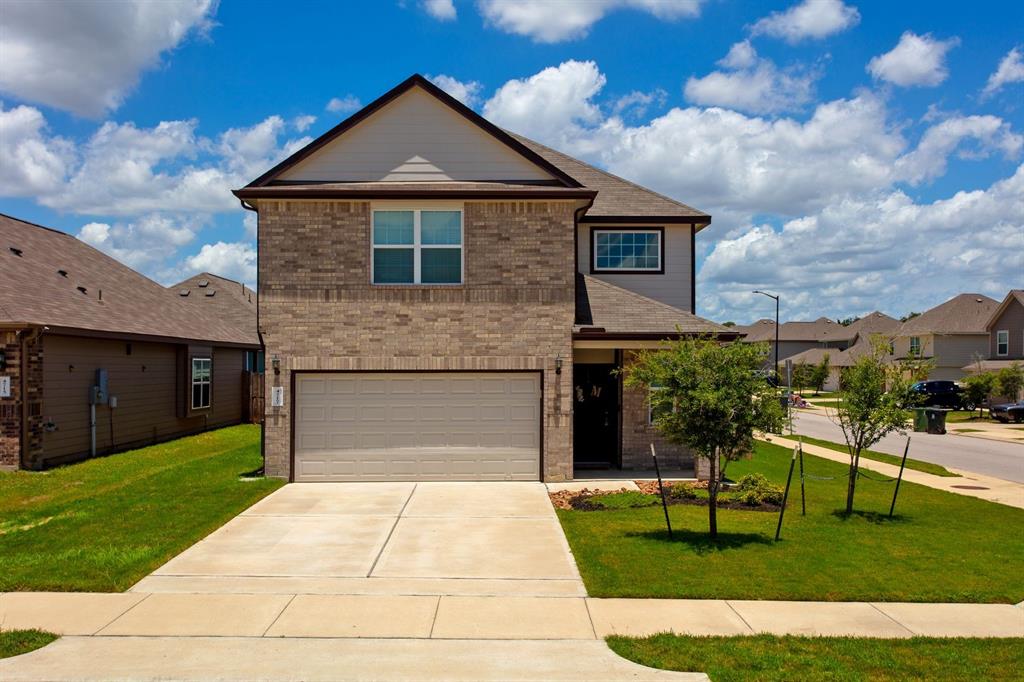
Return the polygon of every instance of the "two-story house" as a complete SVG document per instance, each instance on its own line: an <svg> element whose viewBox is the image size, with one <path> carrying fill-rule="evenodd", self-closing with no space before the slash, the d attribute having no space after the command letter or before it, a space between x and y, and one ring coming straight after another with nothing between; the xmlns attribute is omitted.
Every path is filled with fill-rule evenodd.
<svg viewBox="0 0 1024 682"><path fill-rule="evenodd" d="M259 325L266 349L268 378L264 449L267 474L298 481L475 479L568 480L580 466L647 467L652 439L677 466L693 466L689 454L655 439L645 392L623 390L620 369L634 351L682 334L716 334L735 339L735 332L695 316L694 236L712 221L709 215L495 126L416 74L234 194L258 215Z"/></svg>
<svg viewBox="0 0 1024 682"><path fill-rule="evenodd" d="M989 342L986 326L999 302L980 294L966 293L956 296L904 322L893 334L893 353L895 358L917 357L929 360L934 364L927 378L934 380L960 380L965 374L963 367L979 357L984 357L988 350Z"/></svg>
<svg viewBox="0 0 1024 682"><path fill-rule="evenodd" d="M1009 366L1015 362L1024 364L1024 289L1014 289L1009 292L992 314L985 327L988 338L987 354L978 357L962 369L966 372L998 370Z"/></svg>

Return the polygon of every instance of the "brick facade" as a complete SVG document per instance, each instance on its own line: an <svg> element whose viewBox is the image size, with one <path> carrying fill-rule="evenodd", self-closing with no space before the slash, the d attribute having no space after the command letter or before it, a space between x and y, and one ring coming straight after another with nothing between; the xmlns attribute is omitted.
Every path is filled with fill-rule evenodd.
<svg viewBox="0 0 1024 682"><path fill-rule="evenodd" d="M0 371L0 375L11 379L11 395L7 398L0 398L0 469L18 468L23 459L30 464L33 455L41 450L43 429L41 414L42 396L42 339L31 340L27 348L27 358L22 357L22 335L30 332L2 331L0 335L0 347L4 352L6 367ZM29 452L22 458L22 422L24 418L26 423L25 443ZM27 389L22 396L22 374L23 364L27 365ZM27 404L27 415L23 415L23 404Z"/></svg>
<svg viewBox="0 0 1024 682"><path fill-rule="evenodd" d="M689 450L681 446L668 442L648 421L648 404L646 390L624 388L622 394L622 469L653 469L653 463L650 453L650 446L653 442L659 458L659 465L663 468L689 471L694 468L694 458Z"/></svg>
<svg viewBox="0 0 1024 682"><path fill-rule="evenodd" d="M335 201L259 201L259 248L260 324L268 360L268 387L285 386L285 407L273 408L268 400L265 427L266 471L271 476L290 477L291 370L317 369L400 370L507 370L534 369L543 371L543 479L564 480L572 477L571 371L555 374L556 356L569 368L572 357L571 331L574 319L574 204L570 202L466 202L464 209L465 284L458 286L371 286L370 203ZM274 356L279 359L279 373L272 370Z"/></svg>

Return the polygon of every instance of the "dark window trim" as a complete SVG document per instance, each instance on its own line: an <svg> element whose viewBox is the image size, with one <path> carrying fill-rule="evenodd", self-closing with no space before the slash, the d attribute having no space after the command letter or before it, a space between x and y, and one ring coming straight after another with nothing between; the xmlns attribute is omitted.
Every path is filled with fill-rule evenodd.
<svg viewBox="0 0 1024 682"><path fill-rule="evenodd" d="M190 412L205 412L212 409L213 381L213 358L212 354L195 354L189 356L189 380L188 403ZM210 376L207 384L209 387L209 393L208 404L204 406L195 407L194 396L194 389L196 385L195 378L195 360L205 360L209 362L209 368Z"/></svg>
<svg viewBox="0 0 1024 682"><path fill-rule="evenodd" d="M665 226L649 226L609 225L607 226L590 226L590 234L589 273L596 275L663 275L665 271L666 250L665 239ZM659 232L659 263L660 267L656 270L648 269L634 269L630 270L618 269L596 269L596 232Z"/></svg>

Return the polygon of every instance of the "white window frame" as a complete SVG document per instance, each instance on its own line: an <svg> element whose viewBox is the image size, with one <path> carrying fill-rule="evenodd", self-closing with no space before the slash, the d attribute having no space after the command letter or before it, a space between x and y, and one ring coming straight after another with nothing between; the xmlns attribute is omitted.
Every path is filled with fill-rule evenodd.
<svg viewBox="0 0 1024 682"><path fill-rule="evenodd" d="M911 336L909 342L909 355L916 357L921 357L922 353L922 349L921 338L918 336Z"/></svg>
<svg viewBox="0 0 1024 682"><path fill-rule="evenodd" d="M591 269L593 273L612 273L659 274L664 273L663 255L666 247L664 243L665 233L663 229L658 229L624 226L611 228L593 228L593 234L591 238ZM658 260L657 267L617 267L611 268L597 266L598 250L598 237L603 234L617 234L615 233L654 234L658 236Z"/></svg>
<svg viewBox="0 0 1024 682"><path fill-rule="evenodd" d="M209 409L212 403L212 358L207 356L193 356L191 360L190 385L190 404L192 410L200 410ZM207 398L207 403L204 405L197 405L195 398L195 387L204 385L208 387ZM196 362L204 362L208 363L209 375L209 379L196 379Z"/></svg>
<svg viewBox="0 0 1024 682"><path fill-rule="evenodd" d="M1009 355L1009 340L1010 342L1009 330L998 330L996 333L996 353L997 357L1005 357ZM999 351L1001 344L1005 345L1005 350L1003 353ZM1001 336L1006 340L1000 341Z"/></svg>
<svg viewBox="0 0 1024 682"><path fill-rule="evenodd" d="M380 203L375 203L371 206L370 245L370 282L372 286L393 287L410 286L449 287L465 285L465 221L463 204L440 203L426 202L413 205ZM458 248L460 252L460 273L459 282L445 283L422 283L421 278L421 256L423 249L444 249ZM375 281L374 252L378 249L409 249L413 249L413 281L400 283L379 283ZM446 211L459 212L460 244L421 244L421 211ZM413 244L394 244L378 245L374 244L375 220L377 211L401 211L413 213Z"/></svg>

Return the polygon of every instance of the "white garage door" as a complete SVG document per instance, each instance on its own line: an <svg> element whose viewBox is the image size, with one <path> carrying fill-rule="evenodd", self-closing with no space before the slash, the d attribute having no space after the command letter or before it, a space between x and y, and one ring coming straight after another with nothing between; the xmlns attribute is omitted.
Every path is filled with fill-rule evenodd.
<svg viewBox="0 0 1024 682"><path fill-rule="evenodd" d="M537 373L321 373L297 375L295 394L295 481L409 480L536 480L540 479L540 379Z"/></svg>

